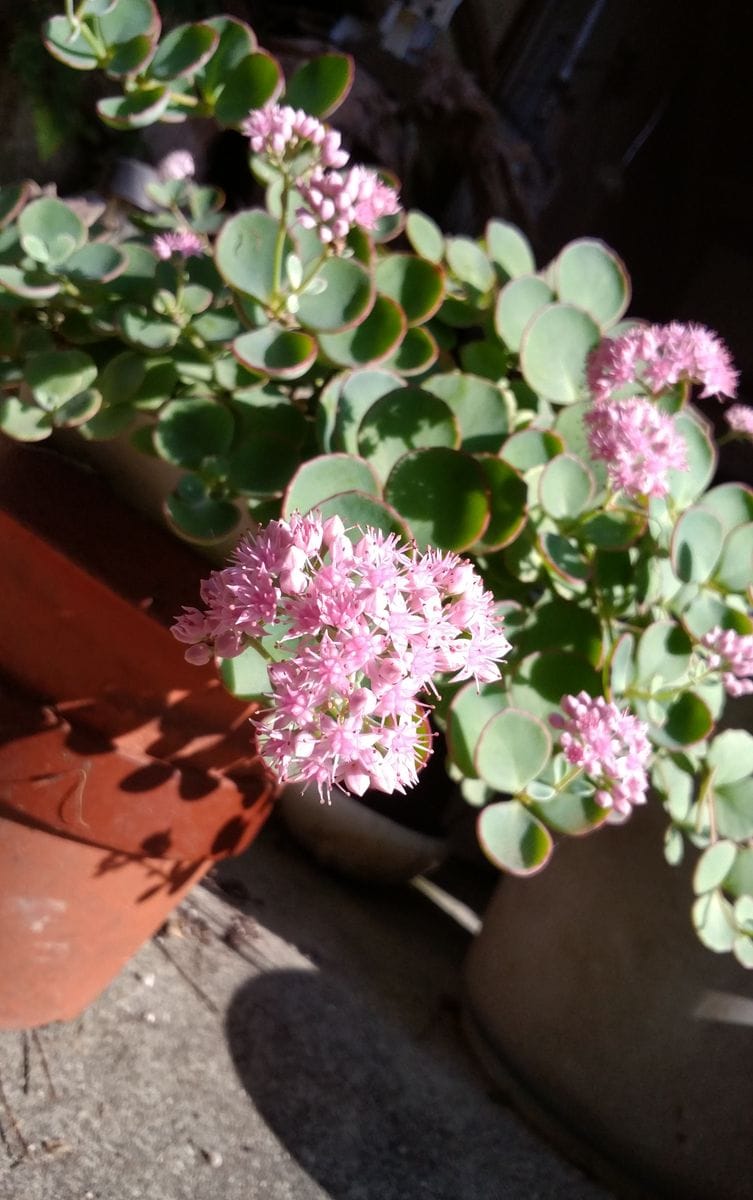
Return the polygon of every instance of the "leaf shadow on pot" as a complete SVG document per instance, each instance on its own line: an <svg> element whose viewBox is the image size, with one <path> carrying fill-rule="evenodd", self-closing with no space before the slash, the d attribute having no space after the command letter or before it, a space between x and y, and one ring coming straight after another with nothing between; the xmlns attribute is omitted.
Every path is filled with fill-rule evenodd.
<svg viewBox="0 0 753 1200"><path fill-rule="evenodd" d="M225 1019L229 1050L239 1078L255 1106L286 1150L333 1200L401 1200L416 1193L430 1200L454 1200L463 1195L485 1200L537 1194L546 1180L547 1150L532 1143L531 1135L511 1118L503 1120L497 1106L378 1013L371 1005L346 985L310 970L281 970L257 977L236 992ZM581 1200L591 1192L583 1179L561 1180L560 1200Z"/></svg>

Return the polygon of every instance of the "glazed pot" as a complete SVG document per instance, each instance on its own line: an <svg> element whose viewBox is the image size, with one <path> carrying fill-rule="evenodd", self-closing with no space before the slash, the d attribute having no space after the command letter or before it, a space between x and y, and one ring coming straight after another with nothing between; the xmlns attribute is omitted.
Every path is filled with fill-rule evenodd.
<svg viewBox="0 0 753 1200"><path fill-rule="evenodd" d="M749 1116L753 1109L753 977L729 955L714 955L696 940L690 920L692 862L671 869L662 858L662 834L667 822L659 804L636 812L623 827L607 827L587 837L560 844L547 868L533 880L506 878L498 885L468 959L465 975L466 1023L473 1044L497 1082L564 1148L624 1194L681 1196L686 1200L743 1200L750 1195L753 1155Z"/></svg>

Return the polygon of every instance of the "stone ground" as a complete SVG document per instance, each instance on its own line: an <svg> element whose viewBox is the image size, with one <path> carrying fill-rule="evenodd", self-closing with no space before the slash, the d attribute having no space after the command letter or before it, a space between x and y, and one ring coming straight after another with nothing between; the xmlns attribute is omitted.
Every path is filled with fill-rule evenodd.
<svg viewBox="0 0 753 1200"><path fill-rule="evenodd" d="M516 1116L469 1056L460 1027L461 966L471 934L413 886L383 889L339 879L316 866L274 821L245 855L224 865L209 882L196 888L161 933L145 946L95 1004L78 1020L33 1031L0 1033L0 1200L412 1200L609 1200L609 1194L563 1160Z"/></svg>

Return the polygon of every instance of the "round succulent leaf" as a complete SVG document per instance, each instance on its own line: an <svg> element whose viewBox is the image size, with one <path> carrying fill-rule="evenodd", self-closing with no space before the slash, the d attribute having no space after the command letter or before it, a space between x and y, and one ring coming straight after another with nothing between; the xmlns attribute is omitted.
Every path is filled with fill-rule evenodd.
<svg viewBox="0 0 753 1200"><path fill-rule="evenodd" d="M533 468L544 465L564 450L563 442L557 435L547 430L525 429L511 435L499 450L500 457L521 472L524 473Z"/></svg>
<svg viewBox="0 0 753 1200"><path fill-rule="evenodd" d="M481 539L489 520L489 490L483 468L473 457L462 451L443 447L412 450L396 462L389 475L384 490L385 498L408 523L420 548L425 549L431 546L446 550L463 551Z"/></svg>
<svg viewBox="0 0 753 1200"><path fill-rule="evenodd" d="M301 448L282 433L266 427L251 437L244 437L239 444L229 455L227 461L227 477L229 485L236 491L244 495L279 497L300 465Z"/></svg>
<svg viewBox="0 0 753 1200"><path fill-rule="evenodd" d="M737 526L753 521L753 488L740 483L725 483L717 486L705 493L699 501L700 507L714 515L720 523L725 536Z"/></svg>
<svg viewBox="0 0 753 1200"><path fill-rule="evenodd" d="M396 462L407 452L418 448L437 447L457 448L460 440L458 424L448 405L432 394L419 388L403 387L376 400L363 417L358 430L358 452L372 464L380 479L385 480Z"/></svg>
<svg viewBox="0 0 753 1200"><path fill-rule="evenodd" d="M57 428L80 426L95 416L102 406L102 397L100 391L94 388L89 388L56 407L52 415L53 425Z"/></svg>
<svg viewBox="0 0 753 1200"><path fill-rule="evenodd" d="M115 4L109 6L98 18L98 32L105 44L111 48L124 44L141 35L147 36L155 40L159 35L161 24L159 14L153 0L116 0Z"/></svg>
<svg viewBox="0 0 753 1200"><path fill-rule="evenodd" d="M489 718L479 736L475 753L476 773L495 790L513 795L523 791L528 783L540 774L550 757L552 743L549 731L543 722L528 712L509 707Z"/></svg>
<svg viewBox="0 0 753 1200"><path fill-rule="evenodd" d="M218 34L218 41L210 58L197 73L196 80L202 94L212 103L224 80L239 62L257 49L257 41L253 29L243 21L233 17L224 15L207 19L204 24L208 25Z"/></svg>
<svg viewBox="0 0 753 1200"><path fill-rule="evenodd" d="M554 424L554 432L564 441L566 449L588 464L598 484L603 488L607 482L607 472L605 463L591 459L586 426L583 419L586 413L591 407L591 401L584 401L575 403L564 408L557 414Z"/></svg>
<svg viewBox="0 0 753 1200"><path fill-rule="evenodd" d="M107 61L107 74L113 77L120 77L132 74L146 66L154 51L158 35L141 34L114 47L111 51ZM161 118L167 120L167 114L170 104Z"/></svg>
<svg viewBox="0 0 753 1200"><path fill-rule="evenodd" d="M386 369L371 369L367 368L350 372L343 377L337 399L337 409L333 434L333 441L338 448L350 453L358 455L358 429L364 415L376 400L400 387L403 383L399 375Z"/></svg>
<svg viewBox="0 0 753 1200"><path fill-rule="evenodd" d="M194 476L186 475L164 503L165 514L172 527L185 539L201 544L211 544L228 537L238 528L241 518L240 510L230 501L216 499L207 494L202 481Z"/></svg>
<svg viewBox="0 0 753 1200"><path fill-rule="evenodd" d="M705 739L713 729L714 721L711 711L700 695L690 691L684 691L668 705L663 731L664 737L675 746L683 747L697 743Z"/></svg>
<svg viewBox="0 0 753 1200"><path fill-rule="evenodd" d="M548 827L558 833L569 836L584 836L603 826L607 821L611 811L597 804L590 795L569 789L565 789L544 802L535 802L531 807L533 812L545 821ZM529 795L533 785L528 786Z"/></svg>
<svg viewBox="0 0 753 1200"><path fill-rule="evenodd" d="M577 585L590 578L592 571L591 565L575 540L548 529L540 535L539 542L540 552L545 562L562 580L571 585Z"/></svg>
<svg viewBox="0 0 753 1200"><path fill-rule="evenodd" d="M207 457L226 454L232 443L235 426L233 416L225 406L208 398L188 397L171 400L160 413L154 433L154 445L161 457L174 464L189 469L199 469ZM182 492L183 500L189 498Z"/></svg>
<svg viewBox="0 0 753 1200"><path fill-rule="evenodd" d="M743 593L753 581L753 522L743 525L739 525L732 530L724 540L718 565L713 573L715 583L727 591Z"/></svg>
<svg viewBox="0 0 753 1200"><path fill-rule="evenodd" d="M145 303L150 301L154 290L157 261L155 254L147 247L135 242L121 243L119 248L126 258L126 269L118 278L115 293L124 299L131 301Z"/></svg>
<svg viewBox="0 0 753 1200"><path fill-rule="evenodd" d="M669 493L676 506L683 508L689 506L704 492L714 475L717 463L717 454L707 428L701 422L701 418L695 418L688 412L680 412L674 419L676 428L686 444L688 469L681 471L670 469L667 473Z"/></svg>
<svg viewBox="0 0 753 1200"><path fill-rule="evenodd" d="M91 418L78 428L78 433L88 441L103 441L112 440L125 433L133 423L137 414L136 409L130 404L126 402L112 407L103 407ZM151 428L146 431L151 435Z"/></svg>
<svg viewBox="0 0 753 1200"><path fill-rule="evenodd" d="M743 895L735 902L734 909L734 913L736 924L748 934L753 934L753 895Z"/></svg>
<svg viewBox="0 0 753 1200"><path fill-rule="evenodd" d="M500 269L504 277L512 279L535 272L535 262L530 243L518 228L512 224L498 219L488 221L485 232L486 245L490 256Z"/></svg>
<svg viewBox="0 0 753 1200"><path fill-rule="evenodd" d="M279 63L270 55L262 51L257 51L244 57L228 72L215 100L215 118L224 126L238 126L252 110L263 107L276 99L282 90L283 78Z"/></svg>
<svg viewBox="0 0 753 1200"><path fill-rule="evenodd" d="M753 777L748 775L743 778L721 784L715 782L713 796L715 806L717 835L740 842L749 840L753 835Z"/></svg>
<svg viewBox="0 0 753 1200"><path fill-rule="evenodd" d="M612 700L623 695L628 687L634 673L634 653L635 639L633 635L627 632L620 635L614 645L609 663L609 698Z"/></svg>
<svg viewBox="0 0 753 1200"><path fill-rule="evenodd" d="M697 934L702 944L712 951L719 953L732 950L736 936L736 930L732 907L717 890L699 897L694 903L692 909L692 921Z"/></svg>
<svg viewBox="0 0 753 1200"><path fill-rule="evenodd" d="M348 367L356 367L384 361L396 350L406 331L406 316L395 302L384 296L377 296L370 312L362 321L353 327L334 334L320 334L318 340L321 350L335 364Z"/></svg>
<svg viewBox="0 0 753 1200"><path fill-rule="evenodd" d="M509 427L509 414L507 405L499 388L488 380L458 371L434 374L423 383L423 388L443 400L456 417L460 430L462 448L472 453L487 452L498 453Z"/></svg>
<svg viewBox="0 0 753 1200"><path fill-rule="evenodd" d="M560 303L550 305L539 312L527 325L520 346L520 364L524 379L536 392L552 401L563 404L569 404L583 399L587 390L585 371L588 356L601 340L600 330L591 317L575 306Z"/></svg>
<svg viewBox="0 0 753 1200"><path fill-rule="evenodd" d="M434 365L439 355L439 349L435 339L428 329L420 326L415 326L407 329L395 351L384 361L384 365L406 376L421 375Z"/></svg>
<svg viewBox="0 0 753 1200"><path fill-rule="evenodd" d="M305 332L287 329L275 323L271 322L260 329L245 333L236 338L232 345L233 354L247 369L277 378L296 379L306 373L317 359L317 344L313 337Z"/></svg>
<svg viewBox="0 0 753 1200"><path fill-rule="evenodd" d="M77 70L93 70L100 64L97 54L82 35L65 16L54 16L43 22L42 30L44 45L52 56L67 66Z"/></svg>
<svg viewBox="0 0 753 1200"><path fill-rule="evenodd" d="M733 952L740 965L747 969L753 968L753 938L745 933L735 938L733 946Z"/></svg>
<svg viewBox="0 0 753 1200"><path fill-rule="evenodd" d="M677 522L670 542L670 554L672 567L678 579L684 582L704 582L710 578L720 557L722 545L722 528L717 518L703 508L695 506L686 510Z"/></svg>
<svg viewBox="0 0 753 1200"><path fill-rule="evenodd" d="M174 79L193 74L206 63L216 49L219 39L218 33L207 23L183 24L174 28L162 38L149 65L149 78L168 83Z"/></svg>
<svg viewBox="0 0 753 1200"><path fill-rule="evenodd" d="M379 292L395 300L404 311L409 325L421 324L436 312L442 300L444 289L444 274L439 266L415 255L392 253L379 260L376 267L376 285Z"/></svg>
<svg viewBox="0 0 753 1200"><path fill-rule="evenodd" d="M744 729L731 729L718 734L711 743L706 758L708 766L714 770L714 786L735 782L753 774L753 735Z"/></svg>
<svg viewBox="0 0 753 1200"><path fill-rule="evenodd" d="M14 221L24 206L29 195L29 186L27 182L0 185L0 230Z"/></svg>
<svg viewBox="0 0 753 1200"><path fill-rule="evenodd" d="M507 383L507 376L511 367L510 357L505 347L498 342L490 340L478 340L467 343L460 347L459 355L462 368L466 373L487 379L495 383L502 382Z"/></svg>
<svg viewBox="0 0 753 1200"><path fill-rule="evenodd" d="M218 673L223 685L232 695L248 701L256 700L263 701L272 690L267 668L268 659L263 651L251 644L236 657L220 659L218 666Z"/></svg>
<svg viewBox="0 0 753 1200"><path fill-rule="evenodd" d="M514 579L524 584L530 584L538 581L542 573L543 562L538 547L535 529L530 522L525 525L517 538L507 547L502 552L504 567Z"/></svg>
<svg viewBox="0 0 753 1200"><path fill-rule="evenodd" d="M445 251L445 241L441 230L434 220L419 210L410 210L407 215L405 230L407 238L416 254L425 259L436 264L441 264Z"/></svg>
<svg viewBox="0 0 753 1200"><path fill-rule="evenodd" d="M497 681L480 685L472 681L460 688L453 698L448 709L446 721L447 750L449 759L465 778L477 778L474 758L479 735L489 719L507 707L508 703L503 685Z"/></svg>
<svg viewBox="0 0 753 1200"><path fill-rule="evenodd" d="M324 286L320 292L305 291L299 296L297 317L301 325L318 333L333 333L350 328L362 321L374 303L374 287L372 278L368 270L356 260L334 257L326 260L317 272L315 279L320 281Z"/></svg>
<svg viewBox="0 0 753 1200"><path fill-rule="evenodd" d="M570 650L596 667L600 667L604 658L602 627L599 618L592 609L557 597L544 599L529 611L525 625L517 631L515 638L515 649L522 655L542 650Z"/></svg>
<svg viewBox="0 0 753 1200"><path fill-rule="evenodd" d="M616 508L600 512L580 523L576 531L577 538L605 551L618 551L628 548L644 535L647 525L647 518L645 514L628 509Z"/></svg>
<svg viewBox="0 0 753 1200"><path fill-rule="evenodd" d="M692 643L686 632L676 623L670 620L656 621L644 631L638 643L635 666L635 682L647 686L652 685L656 688L676 681L686 674L690 661Z"/></svg>
<svg viewBox="0 0 753 1200"><path fill-rule="evenodd" d="M698 595L684 610L681 615L682 623L694 639L700 639L713 628L717 626L727 629L732 629L741 634L753 634L753 623L747 615L728 606L725 597L717 592L703 589Z"/></svg>
<svg viewBox="0 0 753 1200"><path fill-rule="evenodd" d="M20 242L26 254L43 265L54 268L60 265L85 243L87 236L86 227L76 213L67 205L54 197L40 197L26 205L20 214L17 221Z"/></svg>
<svg viewBox="0 0 753 1200"><path fill-rule="evenodd" d="M467 237L459 236L445 239L445 257L450 270L459 281L472 287L482 294L489 292L494 286L496 279L495 271L485 252L478 243Z"/></svg>
<svg viewBox="0 0 753 1200"><path fill-rule="evenodd" d="M553 846L551 835L543 824L531 811L516 800L507 800L491 804L482 809L477 820L477 834L480 846L484 853L495 866L516 876L530 876L540 871L551 857Z"/></svg>
<svg viewBox="0 0 753 1200"><path fill-rule="evenodd" d="M331 516L340 516L353 540L360 536L360 531L368 527L380 530L385 534L394 533L406 540L410 540L410 533L400 514L388 504L374 496L355 490L350 490L327 497L316 506L322 518L325 522Z"/></svg>
<svg viewBox="0 0 753 1200"><path fill-rule="evenodd" d="M354 455L335 453L318 456L303 463L290 481L283 498L281 514L287 519L294 511L306 513L317 507L321 502L336 494L353 491L380 497L380 486L370 464Z"/></svg>
<svg viewBox="0 0 753 1200"><path fill-rule="evenodd" d="M588 468L575 456L568 454L563 454L555 457L546 465L539 479L539 498L542 507L547 514L557 520L571 520L576 517L588 507L595 495L595 482Z"/></svg>
<svg viewBox="0 0 753 1200"><path fill-rule="evenodd" d="M498 335L510 350L518 352L520 348L523 334L530 321L543 309L551 304L554 298L552 291L544 280L534 275L526 275L511 280L502 288L497 299L494 316L494 326Z"/></svg>
<svg viewBox="0 0 753 1200"><path fill-rule="evenodd" d="M681 832L675 826L670 825L665 832L663 847L664 858L667 863L672 866L677 866L681 864L684 858L685 846L685 842Z"/></svg>
<svg viewBox="0 0 753 1200"><path fill-rule="evenodd" d="M601 681L599 673L579 654L557 649L548 649L528 655L520 662L510 678L509 693L511 705L546 721L552 713L559 710L563 695L585 691L592 696L598 696L601 692Z"/></svg>
<svg viewBox="0 0 753 1200"><path fill-rule="evenodd" d="M215 246L215 263L220 274L227 284L241 292L263 303L269 302L274 294L275 282L275 259L278 230L278 222L265 211L254 209L239 213L229 218L220 231ZM288 256L294 249L292 242L286 238L282 256Z"/></svg>
<svg viewBox="0 0 753 1200"><path fill-rule="evenodd" d="M102 242L92 242L83 246L66 259L61 268L61 273L74 283L81 285L91 282L109 283L123 273L127 267L127 257L115 246Z"/></svg>
<svg viewBox="0 0 753 1200"><path fill-rule="evenodd" d="M475 548L478 553L492 552L504 548L513 542L527 521L527 486L517 471L501 459L491 455L482 454L476 456L484 472L489 490L490 518L482 537Z"/></svg>
<svg viewBox="0 0 753 1200"><path fill-rule="evenodd" d="M25 404L15 395L0 396L0 430L15 440L26 442L40 441L49 437L52 431L52 420L50 414L34 405Z"/></svg>
<svg viewBox="0 0 753 1200"><path fill-rule="evenodd" d="M98 100L96 106L98 114L105 124L116 129L135 129L144 128L158 121L166 110L170 101L170 92L165 86L158 85L143 87L136 91L120 96L109 97Z"/></svg>
<svg viewBox="0 0 753 1200"><path fill-rule="evenodd" d="M572 303L587 312L602 329L607 329L618 321L627 309L631 294L629 277L623 263L613 251L599 240L584 238L571 242L561 251L554 265L555 289L560 300Z"/></svg>
<svg viewBox="0 0 753 1200"><path fill-rule="evenodd" d="M737 854L738 846L731 840L722 840L714 843L706 848L697 861L693 876L693 889L696 895L702 895L721 886L729 872L732 868Z"/></svg>
<svg viewBox="0 0 753 1200"><path fill-rule="evenodd" d="M463 329L477 327L482 324L486 314L474 304L467 300L462 300L455 296L445 296L437 313L437 321L440 326L448 326L452 329Z"/></svg>
<svg viewBox="0 0 753 1200"><path fill-rule="evenodd" d="M243 328L233 308L227 307L206 312L191 321L191 330L205 342L212 344L217 343L226 344L230 342L241 333Z"/></svg>
<svg viewBox="0 0 753 1200"><path fill-rule="evenodd" d="M89 388L97 376L97 368L92 358L81 350L50 351L32 356L24 363L24 377L37 403L46 410L54 410L73 397Z"/></svg>
<svg viewBox="0 0 753 1200"><path fill-rule="evenodd" d="M340 106L350 92L354 76L354 66L352 58L348 55L337 53L326 53L304 63L296 69L288 80L285 87L285 104L321 118L327 117Z"/></svg>
<svg viewBox="0 0 753 1200"><path fill-rule="evenodd" d="M180 328L168 320L162 319L152 314L143 306L132 304L125 304L118 309L116 317L118 326L126 341L137 347L153 351L160 351L169 349L175 345L180 335Z"/></svg>

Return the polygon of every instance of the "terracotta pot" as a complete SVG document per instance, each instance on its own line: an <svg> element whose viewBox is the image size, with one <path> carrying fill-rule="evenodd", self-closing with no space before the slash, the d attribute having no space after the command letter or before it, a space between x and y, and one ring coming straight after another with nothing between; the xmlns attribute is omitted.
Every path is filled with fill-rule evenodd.
<svg viewBox="0 0 753 1200"><path fill-rule="evenodd" d="M0 443L0 542L3 548L3 618L0 624L0 667L6 679L0 704L0 926L0 1027L22 1027L75 1016L91 1001L215 859L246 848L270 811L273 787L250 739L249 707L224 693L211 667L196 669L185 664L180 646L146 608L166 619L192 600L207 566L181 545L118 506L106 488L47 453Z"/></svg>
<svg viewBox="0 0 753 1200"><path fill-rule="evenodd" d="M677 870L663 862L662 834L667 821L658 805L635 813L624 827L605 828L586 838L561 844L547 868L534 880L503 879L496 891L468 960L465 980L467 1022L473 1044L499 1083L571 1154L606 1177L621 1194L652 1195L682 1196L684 1200L743 1200L750 1195L753 1155L749 1115L753 1108L753 977L729 955L716 955L700 946L690 924L692 862Z"/></svg>

